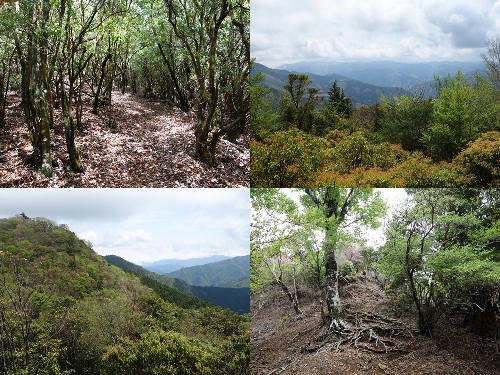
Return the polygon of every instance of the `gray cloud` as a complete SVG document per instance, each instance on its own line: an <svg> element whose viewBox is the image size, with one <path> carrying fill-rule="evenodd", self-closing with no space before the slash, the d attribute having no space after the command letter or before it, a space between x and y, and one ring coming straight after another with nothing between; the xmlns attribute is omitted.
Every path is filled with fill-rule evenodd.
<svg viewBox="0 0 500 375"><path fill-rule="evenodd" d="M487 39L488 31L495 28L494 24L494 20L489 17L486 8L478 7L470 3L463 4L459 3L453 3L448 5L445 9L440 8L439 12L429 14L429 21L438 26L443 33L451 35L453 47L458 48L480 48L484 47L484 41Z"/></svg>
<svg viewBox="0 0 500 375"><path fill-rule="evenodd" d="M31 217L44 217L62 224L66 224L79 236L92 242L96 251L102 255L115 254L137 263L165 258L206 256L217 254L234 256L249 253L249 189L53 189L2 189L0 193L0 217L11 217L22 212Z"/></svg>
<svg viewBox="0 0 500 375"><path fill-rule="evenodd" d="M86 220L105 221L109 219L125 219L152 209L168 211L179 207L204 207L205 210L217 213L236 210L240 211L248 210L248 189L3 189L0 193L0 217L7 217L24 212L31 217L45 217L55 220Z"/></svg>
<svg viewBox="0 0 500 375"><path fill-rule="evenodd" d="M388 0L375 2L370 0L313 0L306 2L299 0L277 1L253 0L251 10L251 54L259 62L272 66L302 60L328 59L342 61L378 60L389 59L400 61L480 60L480 54L485 51L485 39L500 35L500 1L488 0L477 0L472 2L461 0L436 4L435 0Z"/></svg>

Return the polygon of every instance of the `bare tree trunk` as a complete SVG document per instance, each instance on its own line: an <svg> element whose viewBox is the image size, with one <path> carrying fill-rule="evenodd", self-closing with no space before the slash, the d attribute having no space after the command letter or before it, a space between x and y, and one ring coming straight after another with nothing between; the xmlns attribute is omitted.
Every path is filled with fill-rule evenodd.
<svg viewBox="0 0 500 375"><path fill-rule="evenodd" d="M67 95L63 86L62 93L62 105L65 128L65 135L68 153L70 161L72 171L80 173L83 172L83 167L81 163L80 156L75 144L75 134L76 126L73 118L72 111L72 104L74 92L73 82L70 77L70 84Z"/></svg>
<svg viewBox="0 0 500 375"><path fill-rule="evenodd" d="M5 125L5 108L6 96L4 95L5 87L5 80L6 66L5 62L2 61L2 66L0 72L0 128L4 127Z"/></svg>
<svg viewBox="0 0 500 375"><path fill-rule="evenodd" d="M343 331L349 329L349 325L344 321L341 318L342 309L338 286L338 265L336 255L336 243L327 232L326 237L323 243L323 250L325 253L325 294L330 323L330 329L338 331Z"/></svg>
<svg viewBox="0 0 500 375"><path fill-rule="evenodd" d="M106 67L107 63L112 57L112 56L111 52L108 52L108 53L101 64L100 78L98 84L96 92L94 98L92 113L97 114L98 112L98 107L101 94L103 88L104 80L106 76Z"/></svg>

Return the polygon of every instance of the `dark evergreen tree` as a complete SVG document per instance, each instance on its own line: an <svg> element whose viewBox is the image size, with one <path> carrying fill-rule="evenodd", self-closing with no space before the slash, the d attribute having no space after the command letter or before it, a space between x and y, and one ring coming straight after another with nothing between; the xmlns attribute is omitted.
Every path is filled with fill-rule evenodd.
<svg viewBox="0 0 500 375"><path fill-rule="evenodd" d="M346 96L343 89L337 84L337 80L335 80L331 88L328 93L329 97L329 102L336 110L339 115L343 117L348 118L351 114L353 110L353 105L350 97Z"/></svg>

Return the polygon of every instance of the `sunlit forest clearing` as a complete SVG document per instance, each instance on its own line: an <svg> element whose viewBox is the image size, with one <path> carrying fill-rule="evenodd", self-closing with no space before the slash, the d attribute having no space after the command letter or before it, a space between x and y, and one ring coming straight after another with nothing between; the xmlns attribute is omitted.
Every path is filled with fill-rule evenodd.
<svg viewBox="0 0 500 375"><path fill-rule="evenodd" d="M326 95L320 96L308 74L291 72L279 92L272 85L277 78L256 70L252 75L251 96L251 148L252 154L251 187L301 187L324 186L395 187L475 187L498 186L500 182L500 37L487 40L487 52L481 56L485 64L485 71L468 77L459 71L454 75L436 77L428 86L414 87L411 92L380 94L378 102L368 105L354 106L351 98L345 94L342 82L334 81Z"/></svg>
<svg viewBox="0 0 500 375"><path fill-rule="evenodd" d="M226 187L249 186L250 155L249 150L249 2L228 0L188 0L146 1L137 0L89 1L61 0L28 0L1 4L0 19L0 186L135 187Z"/></svg>

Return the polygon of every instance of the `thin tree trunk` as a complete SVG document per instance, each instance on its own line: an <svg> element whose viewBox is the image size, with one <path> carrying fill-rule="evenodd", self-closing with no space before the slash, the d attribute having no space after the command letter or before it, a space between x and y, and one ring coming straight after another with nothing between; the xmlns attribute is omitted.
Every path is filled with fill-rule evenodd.
<svg viewBox="0 0 500 375"><path fill-rule="evenodd" d="M73 118L72 111L72 103L74 92L73 83L70 79L70 84L67 95L63 85L62 92L62 105L65 128L65 135L68 153L70 161L71 168L73 172L79 173L83 172L83 167L81 163L80 156L76 147L75 142L75 134L76 126Z"/></svg>
<svg viewBox="0 0 500 375"><path fill-rule="evenodd" d="M0 71L0 128L4 127L5 125L5 107L6 97L4 93L5 93L5 77L6 67L5 62L2 61L2 68Z"/></svg>
<svg viewBox="0 0 500 375"><path fill-rule="evenodd" d="M0 103L1 101L0 108L0 127L5 126L5 114L7 99L8 92L10 83L11 71L10 67L12 66L12 61L14 56L16 52L16 48L15 47L10 56L9 60L7 64L2 60L2 70L1 85L0 96L1 94Z"/></svg>
<svg viewBox="0 0 500 375"><path fill-rule="evenodd" d="M99 81L95 95L94 99L92 113L97 115L98 111L98 107L101 94L106 74L106 67L107 63L112 57L111 51L110 53L109 51L105 58L101 64L101 72Z"/></svg>
<svg viewBox="0 0 500 375"><path fill-rule="evenodd" d="M179 108L185 112L189 111L189 105L184 95L177 78L176 76L174 67L167 58L160 43L158 42L157 44L161 55L170 73L173 82L175 87L178 94L179 102Z"/></svg>
<svg viewBox="0 0 500 375"><path fill-rule="evenodd" d="M279 279L276 279L276 283L281 287L283 291L290 301L297 315L302 315L303 313L299 308L297 298L292 294L288 288L283 282L280 277Z"/></svg>

